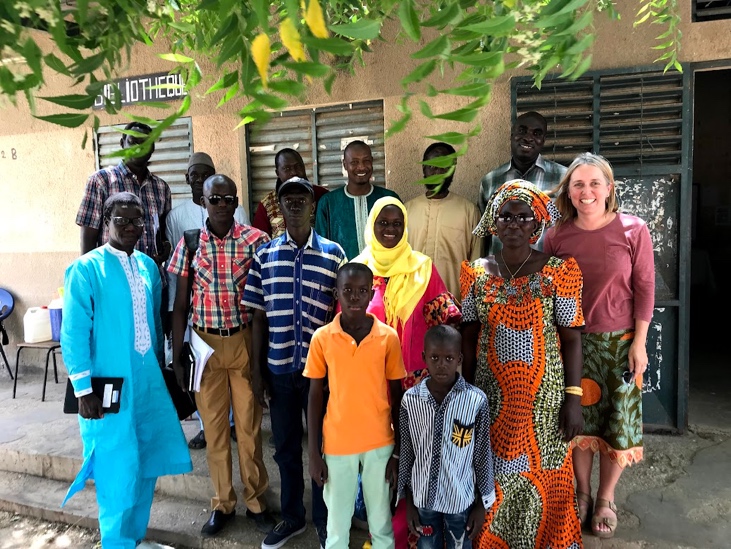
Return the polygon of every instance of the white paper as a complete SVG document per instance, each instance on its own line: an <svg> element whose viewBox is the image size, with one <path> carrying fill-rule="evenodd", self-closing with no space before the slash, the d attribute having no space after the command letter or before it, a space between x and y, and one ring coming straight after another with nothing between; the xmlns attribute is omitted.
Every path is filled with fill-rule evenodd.
<svg viewBox="0 0 731 549"><path fill-rule="evenodd" d="M103 396L102 405L103 408L110 408L112 400L113 384L105 384L104 388L104 392Z"/></svg>
<svg viewBox="0 0 731 549"><path fill-rule="evenodd" d="M189 389L200 393L200 386L203 372L208 361L214 352L212 348L192 329L190 331L190 344L194 359L194 367L191 373L191 378L189 381Z"/></svg>

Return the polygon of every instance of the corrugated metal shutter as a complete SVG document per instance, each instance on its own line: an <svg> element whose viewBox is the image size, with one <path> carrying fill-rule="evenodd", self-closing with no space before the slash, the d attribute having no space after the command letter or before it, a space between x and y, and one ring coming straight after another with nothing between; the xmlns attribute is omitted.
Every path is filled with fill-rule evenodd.
<svg viewBox="0 0 731 549"><path fill-rule="evenodd" d="M266 124L248 124L246 136L249 154L248 167L252 212L263 197L274 188L276 177L274 173L274 155L283 148L293 148L302 155L308 175L314 183L333 189L344 185L346 178L342 166L342 149L352 140L360 139L370 144L374 158L374 184L385 186L385 163L383 102L379 101L347 104L303 110L287 111L280 113ZM317 153L313 159L313 149Z"/></svg>
<svg viewBox="0 0 731 549"><path fill-rule="evenodd" d="M375 185L385 186L385 161L383 105L382 101L371 103L357 104L319 109L315 111L318 167L318 183L332 189L344 186L347 177L342 165L342 151L349 142L356 140L362 140L370 146L374 158L373 173Z"/></svg>
<svg viewBox="0 0 731 549"><path fill-rule="evenodd" d="M731 18L731 0L694 0L693 5L693 21L698 22Z"/></svg>
<svg viewBox="0 0 731 549"><path fill-rule="evenodd" d="M255 207L267 193L274 189L276 178L274 167L274 157L279 150L286 148L291 148L298 151L302 157L305 164L307 176L313 178L313 149L311 112L299 110L280 113L266 124L248 124L246 133L248 150L249 193L252 201L252 212L256 211Z"/></svg>
<svg viewBox="0 0 731 549"><path fill-rule="evenodd" d="M173 200L173 207L184 200L189 198L190 190L185 180L188 160L193 152L192 126L190 116L179 119L162 133L161 138L155 143L155 151L152 156L149 165L150 171L167 182L171 189ZM96 157L97 169L115 165L119 162L119 157L105 158L109 154L120 150L120 140L123 135L113 128L123 129L126 123L112 126L100 127L97 134L96 145Z"/></svg>
<svg viewBox="0 0 731 549"><path fill-rule="evenodd" d="M646 73L601 74L583 77L574 82L547 78L539 91L530 80L521 79L514 84L514 104L516 113L539 111L548 120L548 133L543 155L567 166L580 152L594 151L610 159L614 167L635 166L681 165L683 75L679 73L646 72Z"/></svg>

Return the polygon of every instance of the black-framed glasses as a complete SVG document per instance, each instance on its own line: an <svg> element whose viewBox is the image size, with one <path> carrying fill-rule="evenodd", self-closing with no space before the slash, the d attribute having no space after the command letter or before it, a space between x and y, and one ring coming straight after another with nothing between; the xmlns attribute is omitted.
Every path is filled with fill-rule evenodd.
<svg viewBox="0 0 731 549"><path fill-rule="evenodd" d="M233 195L221 195L213 194L205 198L213 205L218 205L223 198L226 205L233 205L237 203L237 196Z"/></svg>
<svg viewBox="0 0 731 549"><path fill-rule="evenodd" d="M535 217L531 215L517 214L519 215L505 214L501 214L496 217L496 220L500 223L508 225L514 221L518 223L519 225L523 225L534 221Z"/></svg>
<svg viewBox="0 0 731 549"><path fill-rule="evenodd" d="M143 217L139 217L133 218L118 216L112 216L111 221L117 226L123 227L129 225L130 223L136 227L144 227L144 221Z"/></svg>

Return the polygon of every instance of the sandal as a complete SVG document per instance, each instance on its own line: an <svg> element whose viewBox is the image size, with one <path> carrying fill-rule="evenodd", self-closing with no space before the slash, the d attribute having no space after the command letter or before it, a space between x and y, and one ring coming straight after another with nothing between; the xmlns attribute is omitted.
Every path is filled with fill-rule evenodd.
<svg viewBox="0 0 731 549"><path fill-rule="evenodd" d="M206 448L207 444L205 438L205 434L202 429L196 436L189 441L188 446L191 449L202 449Z"/></svg>
<svg viewBox="0 0 731 549"><path fill-rule="evenodd" d="M589 513L593 510L594 502L590 494L588 494L581 492L576 493L578 511L580 522L582 528L590 526L590 517Z"/></svg>
<svg viewBox="0 0 731 549"><path fill-rule="evenodd" d="M614 502L601 498L597 498L593 516L591 522L592 533L597 537L601 539L608 539L614 536L617 524L617 508ZM614 513L615 517L598 517L596 513L599 508L609 508ZM607 531L597 530L598 525L605 525L609 530Z"/></svg>

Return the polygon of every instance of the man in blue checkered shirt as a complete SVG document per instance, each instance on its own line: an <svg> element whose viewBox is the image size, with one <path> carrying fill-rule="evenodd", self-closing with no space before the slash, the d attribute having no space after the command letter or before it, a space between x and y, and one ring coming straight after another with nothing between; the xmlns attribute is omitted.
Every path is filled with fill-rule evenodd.
<svg viewBox="0 0 731 549"><path fill-rule="evenodd" d="M519 116L512 128L510 137L511 149L511 160L485 175L482 179L479 200L480 212L485 213L487 203L496 190L505 182L515 179L524 179L536 185L544 192L548 192L557 186L568 169L557 163L544 158L541 156L547 132L547 123L545 118L537 112L531 111ZM498 239L487 237L485 241L486 252L490 254L496 254L502 247ZM537 249L543 249L540 240Z"/></svg>
<svg viewBox="0 0 731 549"><path fill-rule="evenodd" d="M252 329L252 365L262 373L252 378L254 393L266 408L265 392L268 396L275 447L274 458L279 467L281 482L281 507L282 521L270 532L261 545L262 549L278 549L294 536L304 532L306 525L305 518L302 446L303 428L303 414L308 408L309 380L302 375L311 339L316 330L331 320L335 303L333 291L336 286L337 270L347 259L340 245L318 235L310 226L310 217L315 205L313 186L305 179L295 176L279 185L277 197L286 223L286 233L258 248L249 272L241 304L254 309ZM327 513L321 488L312 482L312 517L322 548L325 544Z"/></svg>

